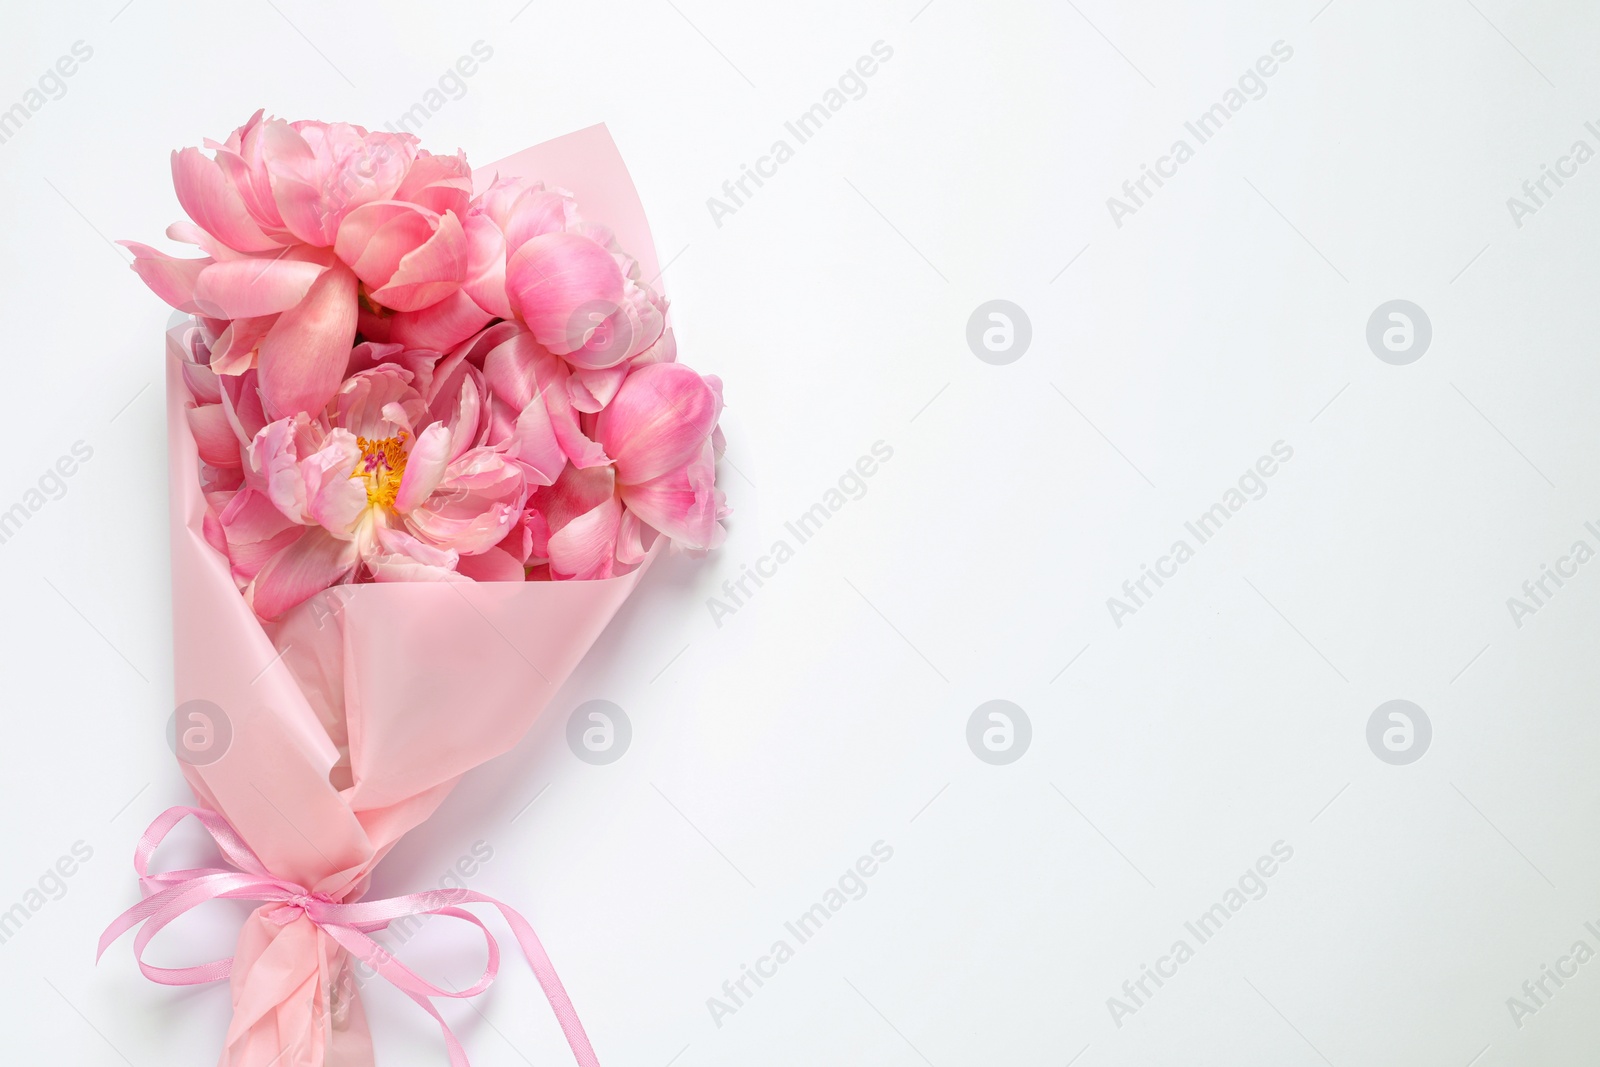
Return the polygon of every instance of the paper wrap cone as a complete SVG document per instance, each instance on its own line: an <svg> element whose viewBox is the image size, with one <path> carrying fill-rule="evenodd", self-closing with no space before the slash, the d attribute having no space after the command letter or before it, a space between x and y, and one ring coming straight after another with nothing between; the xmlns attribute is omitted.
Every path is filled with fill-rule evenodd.
<svg viewBox="0 0 1600 1067"><path fill-rule="evenodd" d="M196 445L183 412L191 402L179 370L186 329L168 333L168 405L176 701L207 701L223 713L217 727L221 758L182 764L199 803L224 817L272 874L339 903L360 899L374 867L401 836L431 815L463 773L515 746L641 579L651 559L627 575L606 580L514 583L426 582L368 584L327 589L270 625L257 620L234 582L226 559L206 541ZM363 1067L373 1064L372 1042L345 950L302 912L285 922L283 907L268 903L252 912L240 935L230 977L233 1013L221 1067ZM609 225L649 279L658 264L641 204L608 131L598 125L530 149L474 173L479 190L499 175L540 179L575 193L585 218Z"/></svg>

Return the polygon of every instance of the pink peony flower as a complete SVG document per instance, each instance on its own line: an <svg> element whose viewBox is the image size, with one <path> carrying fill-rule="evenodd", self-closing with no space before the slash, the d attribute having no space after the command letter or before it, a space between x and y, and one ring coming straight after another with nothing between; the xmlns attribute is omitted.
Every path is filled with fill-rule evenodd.
<svg viewBox="0 0 1600 1067"><path fill-rule="evenodd" d="M174 154L173 173L179 201L194 222L223 244L241 253L274 252L286 245L332 246L343 217L364 204L396 198L418 153L416 138L408 134L373 133L355 125L309 121L290 123L258 112L222 144L206 143L216 154L208 160L198 148L186 148Z"/></svg>
<svg viewBox="0 0 1600 1067"><path fill-rule="evenodd" d="M274 418L322 408L346 374L345 360L356 338L359 300L379 314L420 312L457 294L467 271L467 245L460 219L470 204L470 172L464 156L435 156L419 151L411 135L374 133L353 125L264 119L259 112L208 157L194 147L173 153L173 173L178 199L194 223L177 223L167 231L171 239L200 246L206 258L178 259L136 242L123 242L135 254L134 268L153 290L174 307L208 319L218 344L211 365L218 374L238 374L259 366L264 403Z"/></svg>
<svg viewBox="0 0 1600 1067"><path fill-rule="evenodd" d="M537 487L529 497L527 514L507 552L525 548L528 562L547 561L553 578L591 579L608 577L640 561L657 532L690 551L718 548L726 535L719 521L727 515L724 495L715 487L715 461L721 449L717 423L722 406L720 381L675 363L646 364L629 373L610 404L592 418L594 439L606 460L586 466L570 461L552 485Z"/></svg>
<svg viewBox="0 0 1600 1067"><path fill-rule="evenodd" d="M660 363L642 366L629 373L613 400L595 417L595 438L613 460L619 498L630 512L686 549L705 551L720 546L725 534L718 521L727 514L723 494L715 488L715 461L722 447L718 423L723 404L720 378L700 375L679 363Z"/></svg>
<svg viewBox="0 0 1600 1067"><path fill-rule="evenodd" d="M517 179L500 179L475 199L465 221L470 249L466 291L480 308L500 318L515 317L525 323L540 345L578 369L607 369L635 358L657 344L665 329L665 303L641 280L637 263L619 249L608 229L581 222L573 198L564 191Z"/></svg>
<svg viewBox="0 0 1600 1067"><path fill-rule="evenodd" d="M527 491L522 468L495 448L482 445L481 394L473 375L462 375L452 412L438 418L413 382L413 372L393 363L383 363L351 376L322 415L314 418L304 413L267 424L253 437L246 457L259 487L245 491L263 494L287 523L302 527L301 535L270 558L255 575L247 592L261 617L273 618L324 588L351 578L361 565L373 580L453 579L460 557L494 552L523 509ZM240 520L250 523L248 544L263 541L258 501L241 507Z"/></svg>

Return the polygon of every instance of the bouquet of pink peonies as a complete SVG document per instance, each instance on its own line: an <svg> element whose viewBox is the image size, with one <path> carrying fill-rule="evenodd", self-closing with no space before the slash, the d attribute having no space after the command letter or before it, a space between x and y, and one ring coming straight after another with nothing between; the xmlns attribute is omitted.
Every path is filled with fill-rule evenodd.
<svg viewBox="0 0 1600 1067"><path fill-rule="evenodd" d="M410 136L317 122L286 122L257 115L222 142L173 154L177 198L191 219L167 233L206 255L183 260L129 241L141 279L187 318L167 335L177 715L173 743L200 807L170 809L147 831L134 860L146 896L107 930L100 948L137 925L136 949L189 908L218 897L258 901L232 959L173 970L139 962L146 976L176 985L230 979L234 1014L220 1063L227 1067L362 1067L374 1061L357 980L376 974L396 984L441 1023L453 1065L467 1060L432 998L476 995L492 980L499 961L492 934L464 904L492 903L511 925L581 1065L598 1061L532 926L504 904L460 888L364 902L370 872L396 840L431 814L463 773L513 746L588 649L664 543L699 552L721 544L726 505L715 483L721 384L678 363L665 300L652 288L657 260L640 203L608 133L594 126L473 172L463 156L430 155ZM440 989L413 973L370 936L400 918L431 913L474 923L489 942L489 963L480 982L460 991ZM190 814L217 840L224 866L150 874L150 859L165 834Z"/></svg>

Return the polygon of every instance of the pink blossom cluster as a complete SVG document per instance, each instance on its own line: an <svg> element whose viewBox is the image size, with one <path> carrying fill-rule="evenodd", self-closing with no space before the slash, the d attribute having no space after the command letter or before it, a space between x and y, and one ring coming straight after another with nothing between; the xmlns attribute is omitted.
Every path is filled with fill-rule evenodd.
<svg viewBox="0 0 1600 1067"><path fill-rule="evenodd" d="M606 578L636 566L658 534L691 551L719 546L727 507L715 481L722 383L678 363L666 306L605 226L583 220L571 193L520 179L498 179L475 197L466 157L429 154L412 135L368 131L356 125L266 118L259 112L225 141L173 153L176 196L189 218L168 228L170 239L200 247L203 258L176 258L131 241L135 271L168 304L195 317L182 368L210 513L205 530L259 616L270 620L335 583L401 580L519 581Z"/></svg>

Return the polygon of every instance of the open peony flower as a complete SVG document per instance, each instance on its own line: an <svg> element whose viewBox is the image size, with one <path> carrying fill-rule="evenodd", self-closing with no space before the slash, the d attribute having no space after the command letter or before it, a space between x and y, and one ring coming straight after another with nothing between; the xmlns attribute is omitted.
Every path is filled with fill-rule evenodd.
<svg viewBox="0 0 1600 1067"><path fill-rule="evenodd" d="M173 171L178 200L196 224L222 244L242 253L274 252L290 244L330 247L345 216L359 206L396 197L418 152L416 139L408 134L373 133L352 124L306 121L290 123L258 112L223 143L207 142L215 156L209 160L197 147L174 152Z"/></svg>
<svg viewBox="0 0 1600 1067"><path fill-rule="evenodd" d="M537 487L529 497L528 512L506 550L547 560L552 578L607 578L642 559L651 537L660 532L685 549L706 551L720 546L726 534L719 521L728 514L722 492L715 487L715 463L721 440L717 425L722 406L720 381L675 363L647 364L630 372L611 403L592 419L595 443L607 459L586 466L570 461L552 485Z"/></svg>
<svg viewBox="0 0 1600 1067"><path fill-rule="evenodd" d="M374 580L453 578L461 557L492 552L522 512L527 490L521 467L480 442L481 397L472 376L464 377L450 417L434 418L410 371L391 363L353 374L321 416L298 415L268 424L256 434L247 451L251 470L264 486L259 490L288 523L303 527L301 535L258 570L248 592L260 616L273 618L322 589L350 578L361 565ZM240 518L253 524L262 521L255 503Z"/></svg>
<svg viewBox="0 0 1600 1067"><path fill-rule="evenodd" d="M134 269L169 305L207 320L217 340L211 366L220 375L260 368L263 400L274 418L322 407L346 374L345 360L355 340L360 303L379 313L415 313L456 295L467 272L466 239L460 222L470 203L470 170L463 156L435 156L419 151L412 135L369 132L359 126L264 119L260 111L208 157L195 147L173 153L172 170L179 201L194 222L173 224L167 236L200 247L207 257L181 260L137 242L122 242L135 254Z"/></svg>

